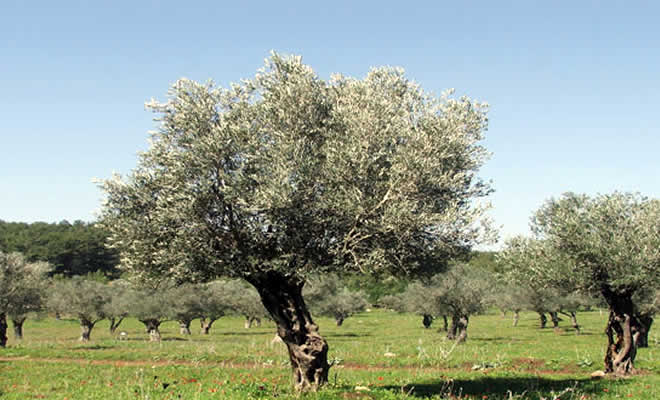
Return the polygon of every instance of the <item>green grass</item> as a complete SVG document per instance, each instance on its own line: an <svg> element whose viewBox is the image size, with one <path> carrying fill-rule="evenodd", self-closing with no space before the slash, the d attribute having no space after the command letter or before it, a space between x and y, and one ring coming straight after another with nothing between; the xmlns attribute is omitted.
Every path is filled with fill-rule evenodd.
<svg viewBox="0 0 660 400"><path fill-rule="evenodd" d="M511 327L511 318L493 314L473 317L470 322L468 343L456 346L437 331L438 321L429 329L424 329L418 316L376 310L346 320L342 327L336 327L333 321L320 317L317 321L330 346L329 357L337 363L330 371L330 382L321 392L302 397L313 399L415 399L420 398L523 399L660 399L660 356L657 336L652 329L649 348L639 350L636 362L639 374L626 379L590 380L590 373L601 368L605 345L604 327L606 315L597 311L578 314L584 333L576 337L565 320L560 333L548 328L541 330L534 314L523 314L518 327ZM128 340L119 341L109 333L107 321L99 323L92 333L92 342L85 344L78 343L79 329L77 321L48 319L26 321L24 341L18 343L11 338L7 348L0 353L0 399L217 399L286 399L299 397L290 389L288 357L283 344L272 344L274 326L267 322L261 327L245 329L241 318L224 318L216 322L209 336L198 335L196 324L191 337L179 335L176 322L162 325L163 342L150 344L142 323L126 320L119 329L128 332Z"/></svg>

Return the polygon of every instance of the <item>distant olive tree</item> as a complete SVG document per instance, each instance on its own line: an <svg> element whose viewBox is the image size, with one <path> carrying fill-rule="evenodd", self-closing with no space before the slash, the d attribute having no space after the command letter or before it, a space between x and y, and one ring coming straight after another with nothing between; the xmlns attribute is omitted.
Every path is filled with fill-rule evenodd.
<svg viewBox="0 0 660 400"><path fill-rule="evenodd" d="M105 304L104 309L104 313L109 321L109 330L111 335L114 334L123 321L128 315L133 297L131 284L127 281L121 279L109 282L107 289L110 295L110 301Z"/></svg>
<svg viewBox="0 0 660 400"><path fill-rule="evenodd" d="M341 326L345 319L357 313L364 311L368 305L365 295L359 291L351 291L335 274L330 274L310 280L303 293L308 300L311 309L315 314L334 318L337 326Z"/></svg>
<svg viewBox="0 0 660 400"><path fill-rule="evenodd" d="M432 299L439 307L448 311L451 318L451 323L447 335L448 339L454 339L458 342L464 342L467 338L467 333L470 316L484 312L489 305L493 279L488 272L468 264L454 264L447 272L433 276L430 286L434 289Z"/></svg>
<svg viewBox="0 0 660 400"><path fill-rule="evenodd" d="M198 284L188 284L179 285L168 290L167 294L171 309L169 313L171 319L178 322L180 327L180 335L191 335L190 325L194 319L201 318L204 314L203 303L203 299L209 295L206 290L205 286Z"/></svg>
<svg viewBox="0 0 660 400"><path fill-rule="evenodd" d="M245 328L250 328L254 325L260 325L262 319L271 317L261 301L258 293L254 287L241 280L235 279L223 281L223 289L226 294L226 298L233 314L242 315L245 319Z"/></svg>
<svg viewBox="0 0 660 400"><path fill-rule="evenodd" d="M50 290L50 295L47 301L47 309L60 315L70 315L75 317L79 320L82 332L80 340L86 342L90 340L92 330L97 323L102 320L107 318L105 307L107 303L111 301L111 295L107 285L99 282L85 279L82 277L73 277L55 281Z"/></svg>
<svg viewBox="0 0 660 400"><path fill-rule="evenodd" d="M23 325L28 313L41 310L44 304L47 284L47 275L52 269L50 264L43 262L28 262L21 253L6 253L0 252L0 347L5 347L7 342L7 315L13 322L15 338L19 340L23 338Z"/></svg>
<svg viewBox="0 0 660 400"><path fill-rule="evenodd" d="M223 281L214 281L205 285L200 301L201 312L200 319L201 334L208 334L214 322L226 315L233 312L232 305L239 294L234 292L227 287L227 282ZM258 296L253 296L253 301L255 301L261 306Z"/></svg>
<svg viewBox="0 0 660 400"><path fill-rule="evenodd" d="M403 307L403 311L410 312L422 316L422 325L426 328L430 328L435 318L442 317L445 323L444 330L447 331L447 320L446 316L449 315L449 311L444 305L434 299L434 287L429 283L413 282L408 285L406 290L400 295L401 303Z"/></svg>
<svg viewBox="0 0 660 400"><path fill-rule="evenodd" d="M173 320L173 299L171 295L171 286L166 286L170 283L151 287L137 286L129 292L130 298L128 315L137 319L144 325L150 341L161 341L160 325L164 322Z"/></svg>

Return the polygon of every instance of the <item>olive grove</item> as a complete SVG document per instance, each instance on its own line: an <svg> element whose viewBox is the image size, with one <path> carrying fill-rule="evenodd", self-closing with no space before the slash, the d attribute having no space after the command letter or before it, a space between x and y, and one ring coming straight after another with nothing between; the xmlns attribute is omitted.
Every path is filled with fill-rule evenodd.
<svg viewBox="0 0 660 400"><path fill-rule="evenodd" d="M217 277L243 278L255 287L288 350L294 385L300 391L315 390L328 381L328 344L312 319L301 292L308 276L334 271L381 272L404 275L429 273L455 255L466 252L488 232L488 225L479 223L486 205L478 200L492 191L476 174L488 155L480 144L487 122L485 105L464 97L456 99L449 91L438 98L427 94L397 68L375 68L363 80L336 75L326 82L298 57L273 54L255 77L224 88L183 79L172 85L166 102L153 101L146 105L158 114L158 129L152 133L150 148L140 156L139 164L128 177L115 176L101 183L108 198L102 212L102 226L109 231L111 245L121 252L121 266L137 275L166 275L182 281L211 280Z"/></svg>

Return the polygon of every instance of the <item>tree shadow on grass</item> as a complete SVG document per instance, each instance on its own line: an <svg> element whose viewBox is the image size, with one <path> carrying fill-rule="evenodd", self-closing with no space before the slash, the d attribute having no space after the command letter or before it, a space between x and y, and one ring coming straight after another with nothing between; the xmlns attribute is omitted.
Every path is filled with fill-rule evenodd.
<svg viewBox="0 0 660 400"><path fill-rule="evenodd" d="M98 350L103 350L112 349L116 346L105 345L101 345L97 344L91 345L78 345L70 350L75 351L79 351Z"/></svg>
<svg viewBox="0 0 660 400"><path fill-rule="evenodd" d="M585 378L579 379L549 379L541 377L524 376L520 377L493 377L485 376L468 379L446 379L409 384L404 387L386 387L387 389L406 392L415 397L424 398L438 395L443 396L453 395L458 396L488 396L488 399L505 399L516 398L515 396L536 398L536 394L553 399L563 393L576 393L590 395L602 394L604 381ZM623 385L627 384L627 380L616 380L617 384ZM609 386L613 381L607 381Z"/></svg>
<svg viewBox="0 0 660 400"><path fill-rule="evenodd" d="M364 337L371 336L371 334L369 333L362 333L358 334L354 333L328 333L323 335L327 338L337 338L346 337L350 338L359 337Z"/></svg>

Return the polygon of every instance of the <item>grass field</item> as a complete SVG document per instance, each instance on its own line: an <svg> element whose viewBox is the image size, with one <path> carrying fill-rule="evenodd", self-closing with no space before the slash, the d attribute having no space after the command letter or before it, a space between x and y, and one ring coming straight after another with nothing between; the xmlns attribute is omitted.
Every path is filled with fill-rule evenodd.
<svg viewBox="0 0 660 400"><path fill-rule="evenodd" d="M639 350L636 362L638 373L631 378L590 380L591 372L601 369L605 342L604 330L606 314L598 311L578 314L584 333L576 337L565 320L561 332L539 328L535 314L523 314L518 327L511 327L511 318L493 314L473 317L470 322L468 343L456 346L437 331L437 323L425 330L418 316L376 310L347 319L342 327L335 327L333 321L323 318L316 319L330 346L330 357L335 363L330 372L330 382L321 392L301 397L313 399L412 399L432 397L438 399L660 399L660 357L658 336L652 329L649 348ZM275 328L268 321L260 327L244 329L242 319L232 317L218 320L207 337L196 333L188 337L179 335L177 323L165 323L162 327L163 340L159 343L150 343L142 325L134 320L126 320L119 329L128 332L128 340L119 341L109 334L107 322L100 322L92 333L92 341L86 344L78 343L79 329L77 320L27 320L22 343L10 339L7 349L0 349L0 399L272 399L301 398L290 389L288 360L284 345L272 342Z"/></svg>

